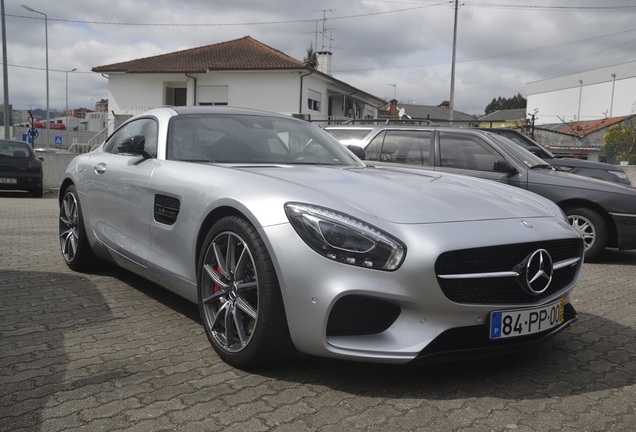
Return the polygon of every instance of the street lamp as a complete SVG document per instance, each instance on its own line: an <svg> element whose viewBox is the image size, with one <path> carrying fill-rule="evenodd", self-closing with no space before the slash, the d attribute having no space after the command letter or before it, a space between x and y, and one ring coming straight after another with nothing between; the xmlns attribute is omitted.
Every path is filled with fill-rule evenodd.
<svg viewBox="0 0 636 432"><path fill-rule="evenodd" d="M614 72L612 75L611 73L612 81L612 85L611 100L609 117L612 118L613 112L614 93L615 87L616 75Z"/></svg>
<svg viewBox="0 0 636 432"><path fill-rule="evenodd" d="M36 13L44 16L45 22L45 40L46 62L46 126L46 147L48 150L49 146L50 115L49 102L49 64L48 41L48 19L47 14L36 10L30 7L25 5L20 6L30 12Z"/></svg>
<svg viewBox="0 0 636 432"><path fill-rule="evenodd" d="M582 95L583 80L579 80L580 87L579 92L578 112L577 117L577 121L581 121L580 118L581 105Z"/></svg>
<svg viewBox="0 0 636 432"><path fill-rule="evenodd" d="M76 68L71 69L73 70L65 71L66 77L66 109L65 113L66 117L66 144L70 146L69 139L69 120L68 93L68 74L77 70Z"/></svg>

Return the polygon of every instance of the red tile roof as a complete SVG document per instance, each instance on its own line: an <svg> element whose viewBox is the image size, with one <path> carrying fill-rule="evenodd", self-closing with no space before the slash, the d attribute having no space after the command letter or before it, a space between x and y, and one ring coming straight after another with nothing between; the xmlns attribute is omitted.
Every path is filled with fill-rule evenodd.
<svg viewBox="0 0 636 432"><path fill-rule="evenodd" d="M137 73L203 73L209 71L248 70L284 70L307 69L303 62L297 60L254 39L250 35L239 39L201 47L189 49L161 55L107 65L95 67L91 71L102 73L116 72Z"/></svg>
<svg viewBox="0 0 636 432"><path fill-rule="evenodd" d="M592 133L608 127L614 125L618 124L632 116L622 116L620 117L606 118L598 120L571 122L573 123L562 124L558 131L564 134L580 137L584 137Z"/></svg>

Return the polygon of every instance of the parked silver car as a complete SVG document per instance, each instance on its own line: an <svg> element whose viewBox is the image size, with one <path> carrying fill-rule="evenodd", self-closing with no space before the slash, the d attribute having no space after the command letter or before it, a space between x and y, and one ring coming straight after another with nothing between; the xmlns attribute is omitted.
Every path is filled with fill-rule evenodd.
<svg viewBox="0 0 636 432"><path fill-rule="evenodd" d="M473 129L397 125L361 126L330 126L325 129L344 144L357 145L365 151L360 156L370 161L416 165L428 170L461 174L492 180L526 189L552 200L562 208L572 225L584 237L587 262L598 258L606 248L636 249L636 189L618 183L599 180L556 170L545 161L499 134Z"/></svg>
<svg viewBox="0 0 636 432"><path fill-rule="evenodd" d="M554 203L524 190L468 177L400 169L386 170L366 166L329 135L309 123L282 115L231 108L182 107L152 110L123 124L97 150L77 157L70 163L60 187L59 233L62 256L71 269L84 270L102 259L112 261L198 304L206 335L221 359L237 367L253 367L277 361L295 351L311 355L366 361L398 363L455 356L489 355L528 348L569 326L577 316L569 295L581 273L584 244Z"/></svg>

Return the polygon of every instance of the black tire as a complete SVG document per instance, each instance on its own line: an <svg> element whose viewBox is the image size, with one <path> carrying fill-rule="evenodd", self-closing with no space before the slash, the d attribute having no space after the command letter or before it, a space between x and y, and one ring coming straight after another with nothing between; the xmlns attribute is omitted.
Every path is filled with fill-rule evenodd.
<svg viewBox="0 0 636 432"><path fill-rule="evenodd" d="M251 224L240 217L229 216L221 219L210 229L203 244L198 265L198 300L201 317L206 334L215 351L223 361L237 368L253 368L273 363L286 357L292 352L292 345L277 277L269 254L259 234Z"/></svg>
<svg viewBox="0 0 636 432"><path fill-rule="evenodd" d="M59 228L59 236L62 255L68 267L76 271L82 271L90 269L95 263L97 259L89 244L84 225L82 212L77 192L75 186L71 185L65 190L64 195L60 203Z"/></svg>
<svg viewBox="0 0 636 432"><path fill-rule="evenodd" d="M607 246L608 240L608 230L605 222L601 215L593 210L584 207L567 209L566 208L565 213L570 223L575 230L580 233L583 238L585 246L585 260L589 262L593 261L599 257Z"/></svg>

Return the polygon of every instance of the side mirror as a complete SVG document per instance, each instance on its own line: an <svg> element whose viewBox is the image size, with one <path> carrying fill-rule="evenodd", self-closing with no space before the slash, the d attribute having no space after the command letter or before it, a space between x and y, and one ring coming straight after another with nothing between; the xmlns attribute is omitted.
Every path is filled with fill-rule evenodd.
<svg viewBox="0 0 636 432"><path fill-rule="evenodd" d="M503 173L511 175L517 173L517 170L509 161L505 160L494 161L493 171Z"/></svg>
<svg viewBox="0 0 636 432"><path fill-rule="evenodd" d="M360 159L364 160L366 156L363 148L359 146L355 145L347 145L346 147L356 156Z"/></svg>
<svg viewBox="0 0 636 432"><path fill-rule="evenodd" d="M121 141L117 146L118 153L122 154L127 154L140 155L147 159L152 157L144 150L145 142L145 135L135 135Z"/></svg>

